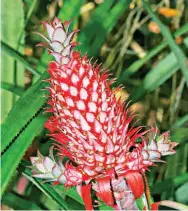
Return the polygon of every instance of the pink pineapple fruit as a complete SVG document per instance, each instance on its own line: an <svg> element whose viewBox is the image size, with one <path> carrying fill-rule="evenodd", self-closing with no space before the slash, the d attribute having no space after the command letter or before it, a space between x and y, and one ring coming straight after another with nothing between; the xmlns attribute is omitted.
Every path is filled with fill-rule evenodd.
<svg viewBox="0 0 188 211"><path fill-rule="evenodd" d="M129 126L135 116L128 114L128 110L122 103L121 99L117 100L115 95L119 88L111 90L110 86L114 81L109 79L106 69L100 69L100 65L92 64L85 54L82 58L79 52L73 50L77 43L71 42L74 35L78 30L69 33L70 20L62 24L59 19L55 18L52 24L44 23L48 34L48 38L40 34L46 40L49 52L55 57L55 61L50 63L48 70L50 76L48 89L50 94L48 103L51 108L47 111L53 113L53 116L47 121L45 126L49 129L51 137L55 142L59 152L60 157L66 156L70 159L64 166L61 159L57 162L53 157L52 148L49 157L44 157L39 153L38 157L32 157L31 160L35 170L34 177L45 179L63 184L67 187L76 186L78 192L83 199L87 210L93 210L93 204L90 193L92 189L96 193L97 197L103 201L108 205L118 210L123 210L138 209L136 199L142 197L147 190L144 181L144 172L157 161L160 161L161 156L175 153L173 148L177 144L174 142L170 142L168 132L159 136L155 128L149 131L141 132L142 127ZM145 136L148 133L152 134L149 139ZM147 209L151 206L146 203L144 208ZM43 42L40 46L47 46Z"/></svg>

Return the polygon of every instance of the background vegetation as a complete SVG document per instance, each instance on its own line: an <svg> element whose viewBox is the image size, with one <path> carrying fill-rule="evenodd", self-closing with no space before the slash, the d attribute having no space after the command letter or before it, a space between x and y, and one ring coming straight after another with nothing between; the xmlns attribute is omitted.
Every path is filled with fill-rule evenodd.
<svg viewBox="0 0 188 211"><path fill-rule="evenodd" d="M104 65L117 79L116 85L123 84L125 88L121 93L127 100L131 100L130 111L136 111L140 120L138 124L147 126L156 125L163 131L170 130L172 140L179 143L176 154L166 158L167 164L160 164L147 173L152 194L155 201L170 199L188 205L188 174L187 170L188 152L188 99L187 95L188 73L186 54L188 50L188 15L187 11L188 1L184 0L150 0L146 1L136 0L45 0L7 0L2 2L2 32L1 36L2 60L2 80L1 89L2 109L1 113L2 125L1 168L2 172L1 181L2 209L36 210L45 209L84 209L82 201L73 188L66 190L61 186L52 186L48 184L41 183L41 180L32 178L29 168L29 157L36 154L38 147L42 153L47 155L51 142L42 126L49 116L42 111L47 99L43 97L46 93L43 89L47 84L42 80L49 77L45 70L49 60L52 59L44 49L34 47L42 40L32 32L39 31L43 32L42 21L50 21L57 15L62 21L73 18L72 28L80 28L81 32L75 38L82 43L78 48ZM101 205L98 209L105 210L107 206Z"/></svg>

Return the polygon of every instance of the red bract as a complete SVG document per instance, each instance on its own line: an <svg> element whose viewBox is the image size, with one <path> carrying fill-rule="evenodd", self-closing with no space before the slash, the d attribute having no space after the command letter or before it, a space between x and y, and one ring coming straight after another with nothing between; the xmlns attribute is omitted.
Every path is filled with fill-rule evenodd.
<svg viewBox="0 0 188 211"><path fill-rule="evenodd" d="M111 183L111 179L108 177L104 177L97 180L97 189L96 187L97 196L101 199L108 205L114 206L113 205L115 204L112 191Z"/></svg>
<svg viewBox="0 0 188 211"><path fill-rule="evenodd" d="M90 193L91 189L91 184L83 186L81 188L81 196L83 199L85 206L87 210L93 210L91 195L91 191Z"/></svg>
<svg viewBox="0 0 188 211"><path fill-rule="evenodd" d="M126 178L125 176L128 185L132 191L133 194L136 199L141 197L144 191L144 184L142 176L137 172L130 172L126 174Z"/></svg>
<svg viewBox="0 0 188 211"><path fill-rule="evenodd" d="M146 132L141 132L142 127L138 127L130 126L134 117L128 114L128 110L122 103L121 99L117 100L115 94L120 88L111 91L110 85L114 82L108 78L107 71L94 64L88 59L86 55L82 57L80 53L72 50L77 44L71 42L73 36L77 29L70 33L68 31L69 21L64 26L56 17L52 24L43 23L47 29L49 40L42 35L50 47L49 52L54 56L56 61L52 62L49 66L48 71L50 75L49 84L49 98L48 103L50 107L48 111L53 113L53 116L47 121L46 125L58 147L59 155L69 157L70 161L66 164L64 168L58 167L64 171L58 174L60 179L64 176L62 180L56 179L58 181L68 187L73 186L77 186L85 204L87 209L92 210L92 205L90 191L91 187L95 191L97 196L107 204L117 209L131 209L136 207L135 200L143 195L144 191L144 186L141 174L150 166L152 166L154 161L158 161L163 152L163 145L165 145L165 154L168 154L168 150L172 151L173 145L162 136L158 146L156 140L157 132L152 130L153 136L152 140L147 140L145 136ZM84 187L80 188L84 183ZM51 178L54 182L55 179Z"/></svg>

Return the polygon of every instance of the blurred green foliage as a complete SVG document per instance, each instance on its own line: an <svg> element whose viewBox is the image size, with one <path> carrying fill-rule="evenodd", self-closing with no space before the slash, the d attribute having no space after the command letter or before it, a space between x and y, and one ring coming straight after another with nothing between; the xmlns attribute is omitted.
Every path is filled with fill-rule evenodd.
<svg viewBox="0 0 188 211"><path fill-rule="evenodd" d="M84 209L83 202L73 187L67 190L61 186L52 186L48 184L42 184L40 179L31 178L28 161L30 156L35 155L38 148L46 155L52 142L46 134L43 125L48 116L42 112L46 101L44 88L46 84L43 80L49 77L45 70L51 58L44 49L34 47L42 40L33 32L42 30L41 21L51 21L56 15L63 21L73 18L71 28L80 28L81 31L76 38L81 44L77 49L98 60L98 63L103 63L105 67L110 69L112 76L117 78L115 85L123 84L125 88L121 94L131 100L130 110L138 113L140 120L137 124L150 126L157 125L162 131L171 130L171 139L179 143L176 154L166 158L167 164L160 164L156 167L153 167L151 172L147 172L152 195L155 201L170 199L188 205L187 195L188 167L188 99L187 95L188 75L187 59L186 55L188 51L188 17L186 12L188 4L185 0L174 1L166 0L150 0L146 1L136 0L51 0L44 1L40 0L18 0L14 2L10 0L2 1L2 34L1 38L2 54L1 100L2 104L1 118L2 122L1 131L2 129L1 165L2 175L1 179L2 209L12 208L29 210L50 209L80 210ZM174 8L178 13L171 17L161 13L159 8ZM105 210L110 208L101 204L100 209Z"/></svg>

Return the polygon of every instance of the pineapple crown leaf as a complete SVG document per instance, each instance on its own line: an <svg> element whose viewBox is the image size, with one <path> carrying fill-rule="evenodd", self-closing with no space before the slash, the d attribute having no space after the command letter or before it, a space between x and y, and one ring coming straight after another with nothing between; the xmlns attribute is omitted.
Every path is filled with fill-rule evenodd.
<svg viewBox="0 0 188 211"><path fill-rule="evenodd" d="M53 55L56 61L61 64L67 64L72 56L72 52L75 47L81 43L76 42L72 42L73 38L75 34L76 33L80 31L79 29L76 29L72 31L69 33L69 28L71 21L71 20L66 21L62 24L60 20L56 17L55 17L53 22L52 23L42 22L47 32L48 36L49 37L46 37L42 34L38 32L34 32L37 34L41 36L46 42L37 44L37 46L41 46L47 48L49 54Z"/></svg>

